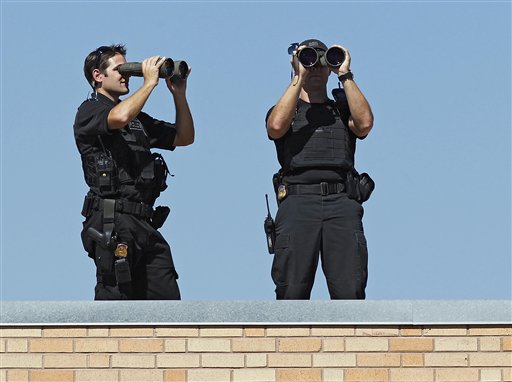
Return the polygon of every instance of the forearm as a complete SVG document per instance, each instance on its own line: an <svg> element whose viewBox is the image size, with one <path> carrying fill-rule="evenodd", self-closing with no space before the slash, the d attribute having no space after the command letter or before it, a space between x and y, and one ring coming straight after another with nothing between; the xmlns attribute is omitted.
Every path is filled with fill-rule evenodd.
<svg viewBox="0 0 512 382"><path fill-rule="evenodd" d="M295 115L298 100L302 85L302 77L298 76L294 76L291 83L272 111L267 121L267 131L269 136L274 139L281 138L289 129Z"/></svg>
<svg viewBox="0 0 512 382"><path fill-rule="evenodd" d="M110 112L108 116L108 129L122 129L136 117L140 113L151 93L156 85L146 83L129 97L116 105Z"/></svg>
<svg viewBox="0 0 512 382"><path fill-rule="evenodd" d="M374 120L370 105L355 82L351 79L343 80L343 86L347 99L351 115L351 119L349 122L349 127L355 135L362 137L367 135L373 127L373 120Z"/></svg>
<svg viewBox="0 0 512 382"><path fill-rule="evenodd" d="M174 146L184 146L192 144L194 141L195 135L195 131L194 124L191 112L185 95L180 96L176 95L174 98L174 102L176 110L176 122L175 127L177 132L175 137Z"/></svg>

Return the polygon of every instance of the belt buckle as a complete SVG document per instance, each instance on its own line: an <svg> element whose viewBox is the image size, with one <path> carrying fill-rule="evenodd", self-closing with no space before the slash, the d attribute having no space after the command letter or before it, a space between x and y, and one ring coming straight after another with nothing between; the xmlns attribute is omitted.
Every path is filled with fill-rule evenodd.
<svg viewBox="0 0 512 382"><path fill-rule="evenodd" d="M329 193L328 187L328 183L326 182L321 182L320 185L321 195L323 196L327 196Z"/></svg>

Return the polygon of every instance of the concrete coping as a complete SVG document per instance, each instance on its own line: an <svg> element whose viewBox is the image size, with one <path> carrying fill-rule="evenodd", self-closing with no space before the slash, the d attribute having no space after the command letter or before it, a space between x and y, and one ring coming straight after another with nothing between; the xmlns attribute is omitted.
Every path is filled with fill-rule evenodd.
<svg viewBox="0 0 512 382"><path fill-rule="evenodd" d="M0 301L0 326L98 326L102 325L115 326L152 326L165 325L180 326L203 325L221 326L236 325L276 325L296 326L311 325L423 325L427 324L440 325L480 324L485 325L508 325L512 323L512 300L425 300L305 301L286 301Z"/></svg>

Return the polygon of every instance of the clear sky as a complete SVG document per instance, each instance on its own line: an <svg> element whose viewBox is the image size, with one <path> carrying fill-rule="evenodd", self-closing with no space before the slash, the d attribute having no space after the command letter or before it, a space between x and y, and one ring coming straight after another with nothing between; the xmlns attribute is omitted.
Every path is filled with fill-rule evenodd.
<svg viewBox="0 0 512 382"><path fill-rule="evenodd" d="M275 295L270 273L272 258L267 252L262 224L266 215L265 194L269 194L273 215L277 208L270 179L278 167L274 145L267 137L264 122L267 110L279 99L290 81L288 44L311 38L346 46L351 53L354 78L373 107L375 126L368 138L357 145L356 166L360 172L368 172L376 182L376 190L365 206L364 224L370 253L367 299L511 299L511 1L413 1L191 2L1 1L1 300L92 300L96 269L80 243L82 201L87 191L71 127L78 107L90 91L83 75L83 62L87 54L103 44L126 43L128 61L140 61L155 54L187 61L192 68L188 86L188 98L196 126L196 144L163 154L174 176L156 204L171 206L171 214L161 231L171 244L183 300L273 300ZM157 87L144 109L155 117L173 122L175 117L171 95L163 83ZM323 275L318 271L312 299L329 299ZM129 81L132 93L143 83L139 77ZM333 75L328 90L338 86Z"/></svg>

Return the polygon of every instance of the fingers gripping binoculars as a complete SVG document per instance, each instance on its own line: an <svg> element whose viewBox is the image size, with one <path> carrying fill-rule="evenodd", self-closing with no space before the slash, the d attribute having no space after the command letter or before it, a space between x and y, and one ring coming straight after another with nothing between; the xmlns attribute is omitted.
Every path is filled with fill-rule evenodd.
<svg viewBox="0 0 512 382"><path fill-rule="evenodd" d="M344 50L338 47L334 46L324 51L315 49L310 47L306 47L302 49L297 53L297 57L299 61L305 68L309 68L313 67L317 65L324 66L339 67L345 60L345 55Z"/></svg>
<svg viewBox="0 0 512 382"><path fill-rule="evenodd" d="M173 81L181 80L186 79L188 74L189 70L188 64L184 61L175 61L168 57L160 68L159 74L159 78L169 78ZM142 67L142 63L136 62L129 62L119 66L118 71L123 75L142 77L143 76Z"/></svg>

